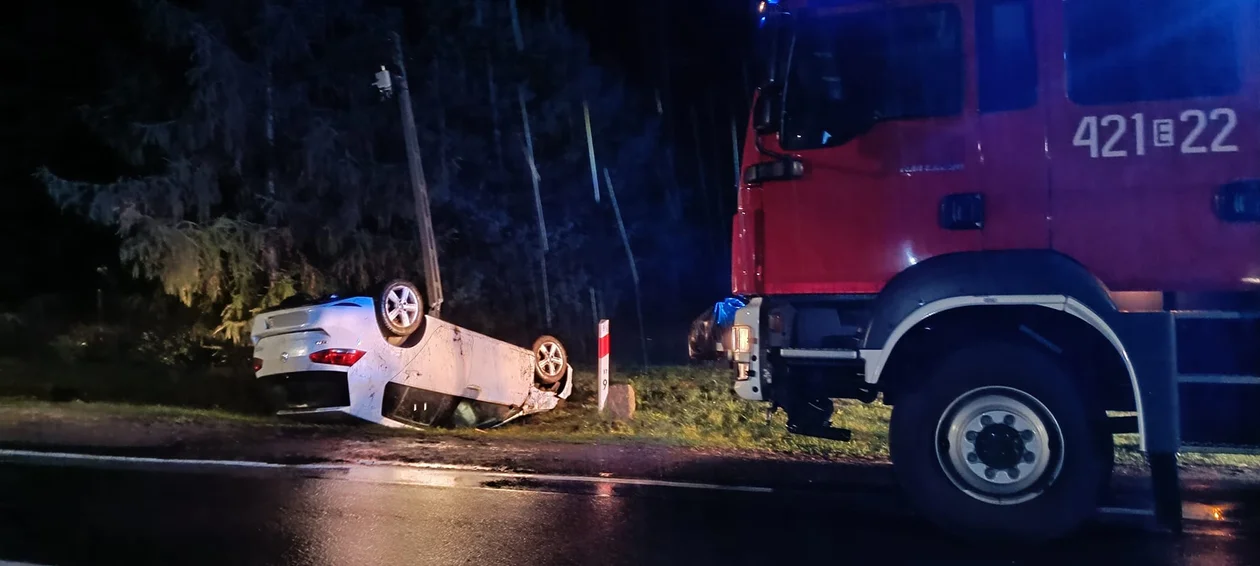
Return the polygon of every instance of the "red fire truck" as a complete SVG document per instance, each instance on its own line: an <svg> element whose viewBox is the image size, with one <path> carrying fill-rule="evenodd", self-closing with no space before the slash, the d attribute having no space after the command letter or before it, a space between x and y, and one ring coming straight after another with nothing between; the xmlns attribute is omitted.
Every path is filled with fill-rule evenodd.
<svg viewBox="0 0 1260 566"><path fill-rule="evenodd" d="M850 432L830 427L834 398L891 404L890 447L896 475L924 516L956 532L1020 539L1047 539L1067 534L1093 515L1105 498L1113 465L1113 434L1138 434L1155 489L1149 513L1166 528L1182 528L1177 459L1183 452L1247 452L1260 445L1260 111L1260 0L768 0L762 3L758 48L763 74L746 139L737 212L733 220L733 294L745 300L728 335L736 393L786 410L791 431L845 441Z"/></svg>

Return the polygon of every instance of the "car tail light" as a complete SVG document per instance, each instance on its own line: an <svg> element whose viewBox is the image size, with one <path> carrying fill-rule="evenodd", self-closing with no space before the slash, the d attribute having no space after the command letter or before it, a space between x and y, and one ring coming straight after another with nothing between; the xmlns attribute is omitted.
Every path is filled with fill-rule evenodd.
<svg viewBox="0 0 1260 566"><path fill-rule="evenodd" d="M263 366L263 360L260 358L253 358L253 369L255 373L261 370Z"/></svg>
<svg viewBox="0 0 1260 566"><path fill-rule="evenodd" d="M309 355L309 359L313 362L317 363L349 367L358 362L367 352L350 349L327 349L315 352Z"/></svg>

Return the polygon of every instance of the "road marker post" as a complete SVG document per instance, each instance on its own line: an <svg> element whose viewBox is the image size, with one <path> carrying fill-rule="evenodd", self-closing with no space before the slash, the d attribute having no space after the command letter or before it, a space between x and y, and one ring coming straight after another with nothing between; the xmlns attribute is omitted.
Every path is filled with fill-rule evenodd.
<svg viewBox="0 0 1260 566"><path fill-rule="evenodd" d="M610 347L609 328L610 324L608 319L603 319L599 321L598 330L598 410L601 414L604 411L609 391L609 378L610 372L609 363Z"/></svg>

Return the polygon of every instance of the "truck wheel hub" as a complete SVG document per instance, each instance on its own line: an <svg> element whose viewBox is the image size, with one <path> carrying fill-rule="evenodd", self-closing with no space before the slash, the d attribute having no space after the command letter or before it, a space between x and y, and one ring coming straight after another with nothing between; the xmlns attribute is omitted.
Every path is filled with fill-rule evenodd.
<svg viewBox="0 0 1260 566"><path fill-rule="evenodd" d="M1021 436L1021 432L1006 424L991 424L986 426L977 434L968 436L974 437L975 451L979 461L989 467L1004 470L1014 468L1022 462L1026 452L1030 460L1035 457L1032 452L1025 451L1025 443Z"/></svg>
<svg viewBox="0 0 1260 566"><path fill-rule="evenodd" d="M937 456L944 472L956 486L975 498L994 504L1014 504L1034 498L1057 476L1061 462L1062 437L1056 421L1046 408L1032 396L1012 388L988 387L971 391L959 397L946 409L937 427Z"/></svg>

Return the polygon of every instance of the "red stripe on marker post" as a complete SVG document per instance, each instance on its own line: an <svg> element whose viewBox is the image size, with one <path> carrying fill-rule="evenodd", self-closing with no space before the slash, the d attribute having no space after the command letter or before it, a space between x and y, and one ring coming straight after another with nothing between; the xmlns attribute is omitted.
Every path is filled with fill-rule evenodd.
<svg viewBox="0 0 1260 566"><path fill-rule="evenodd" d="M610 353L610 339L608 331L608 321L601 321L600 333L598 339L598 357L602 359L608 357Z"/></svg>
<svg viewBox="0 0 1260 566"><path fill-rule="evenodd" d="M605 407L608 394L610 370L609 367L610 347L609 326L610 328L609 320L605 319L599 321L598 331L598 411L602 413Z"/></svg>

